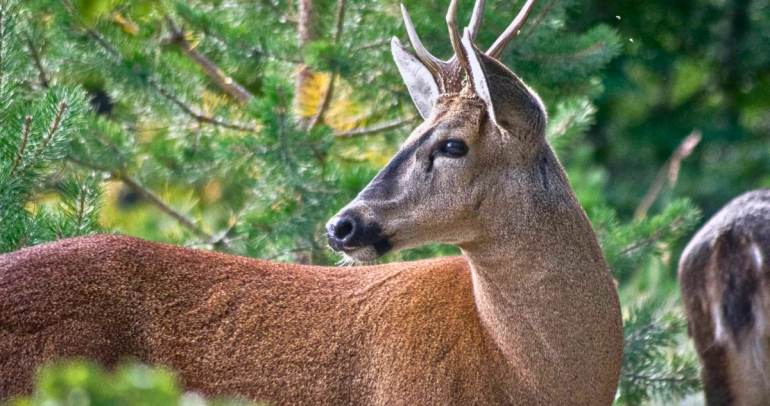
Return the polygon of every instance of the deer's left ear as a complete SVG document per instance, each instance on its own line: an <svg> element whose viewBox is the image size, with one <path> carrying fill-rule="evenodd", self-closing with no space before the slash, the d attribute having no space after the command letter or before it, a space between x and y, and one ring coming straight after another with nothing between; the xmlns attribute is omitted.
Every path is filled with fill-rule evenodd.
<svg viewBox="0 0 770 406"><path fill-rule="evenodd" d="M413 54L404 47L395 36L391 42L391 49L394 59L404 81L416 107L423 118L427 119L430 115L439 94L438 86L435 79L427 67Z"/></svg>
<svg viewBox="0 0 770 406"><path fill-rule="evenodd" d="M510 133L518 133L520 128L535 128L540 132L545 130L546 114L544 107L538 96L517 76L501 63L478 50L471 41L469 32L466 27L461 43L469 65L469 76L475 92L486 104L489 117L498 127Z"/></svg>

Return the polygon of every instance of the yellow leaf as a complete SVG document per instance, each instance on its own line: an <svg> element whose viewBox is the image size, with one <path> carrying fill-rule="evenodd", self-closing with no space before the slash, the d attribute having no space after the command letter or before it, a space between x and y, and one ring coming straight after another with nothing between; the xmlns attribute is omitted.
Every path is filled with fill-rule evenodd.
<svg viewBox="0 0 770 406"><path fill-rule="evenodd" d="M204 186L202 196L202 200L206 203L215 203L221 198L222 194L222 188L221 184L217 181L211 181Z"/></svg>
<svg viewBox="0 0 770 406"><path fill-rule="evenodd" d="M185 39L188 44L188 45L191 50L196 48L200 43L202 39L202 35L196 35L193 31L187 30L184 35Z"/></svg>
<svg viewBox="0 0 770 406"><path fill-rule="evenodd" d="M207 115L212 115L220 106L224 104L227 96L222 94L209 91L204 91L201 96L203 103L203 113Z"/></svg>
<svg viewBox="0 0 770 406"><path fill-rule="evenodd" d="M334 99L325 115L325 122L336 131L348 131L363 125L362 118L365 118L367 114L367 109L362 105L352 101L352 95L353 91L341 77L338 77L335 86Z"/></svg>
<svg viewBox="0 0 770 406"><path fill-rule="evenodd" d="M368 112L366 107L352 101L352 95L353 91L339 75L335 80L334 90L331 102L324 115L324 122L336 131L347 131L363 125ZM322 72L310 72L307 67L303 66L294 75L306 75L299 92L299 104L295 106L295 114L301 117L308 118L313 117L316 113L328 86L331 74Z"/></svg>
<svg viewBox="0 0 770 406"><path fill-rule="evenodd" d="M112 20L121 26L124 32L131 35L136 35L139 31L139 26L129 18L125 18L118 12L114 12Z"/></svg>
<svg viewBox="0 0 770 406"><path fill-rule="evenodd" d="M299 75L306 75L299 90L298 96L298 105L295 105L295 114L301 117L309 118L314 116L321 101L321 99L328 85L330 77L329 73L322 73L312 72L305 66L301 66L296 74Z"/></svg>

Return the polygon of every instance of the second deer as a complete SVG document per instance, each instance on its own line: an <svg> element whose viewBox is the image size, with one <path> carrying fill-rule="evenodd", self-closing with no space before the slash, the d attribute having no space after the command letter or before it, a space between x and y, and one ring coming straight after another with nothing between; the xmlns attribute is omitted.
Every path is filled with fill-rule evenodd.
<svg viewBox="0 0 770 406"><path fill-rule="evenodd" d="M702 367L702 377L708 406L770 406L770 262L770 190L759 190L744 194L729 203L701 228L686 247L679 264L679 277L683 300L688 317L688 330L695 343Z"/></svg>

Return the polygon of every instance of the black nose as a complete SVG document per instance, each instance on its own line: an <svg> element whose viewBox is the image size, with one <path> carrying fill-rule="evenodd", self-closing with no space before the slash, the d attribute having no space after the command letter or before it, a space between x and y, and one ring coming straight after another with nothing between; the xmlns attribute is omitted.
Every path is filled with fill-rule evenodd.
<svg viewBox="0 0 770 406"><path fill-rule="evenodd" d="M387 238L383 237L381 232L381 228L378 223L370 221L363 221L354 211L347 211L332 218L327 225L327 235L330 247L336 251L350 251L370 247L374 248L378 255L382 255L390 250L391 246Z"/></svg>
<svg viewBox="0 0 770 406"><path fill-rule="evenodd" d="M327 227L327 234L330 246L335 250L339 251L346 245L348 245L354 237L356 230L356 219L348 216L339 216L332 220Z"/></svg>

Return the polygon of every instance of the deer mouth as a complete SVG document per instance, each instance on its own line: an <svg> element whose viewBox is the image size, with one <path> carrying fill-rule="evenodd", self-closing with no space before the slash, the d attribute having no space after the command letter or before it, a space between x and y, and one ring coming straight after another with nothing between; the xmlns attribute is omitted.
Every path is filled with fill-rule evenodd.
<svg viewBox="0 0 770 406"><path fill-rule="evenodd" d="M329 244L332 249L336 252L342 253L347 258L357 262L364 262L376 260L389 252L392 248L390 241L384 237L378 237L376 240L365 243L351 241L351 244L339 244L339 242L330 239Z"/></svg>

